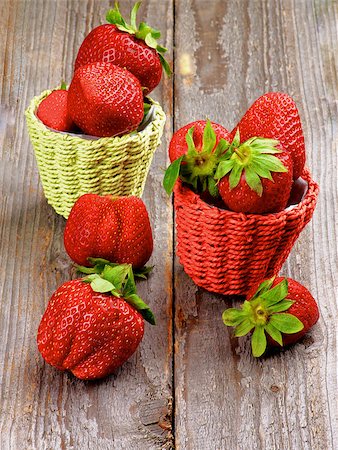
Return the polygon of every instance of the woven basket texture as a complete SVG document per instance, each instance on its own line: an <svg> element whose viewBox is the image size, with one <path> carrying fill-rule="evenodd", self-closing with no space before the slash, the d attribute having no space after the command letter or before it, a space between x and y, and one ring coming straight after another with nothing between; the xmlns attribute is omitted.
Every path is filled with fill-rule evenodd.
<svg viewBox="0 0 338 450"><path fill-rule="evenodd" d="M59 214L67 218L74 203L84 193L109 194L117 196L142 195L150 165L155 151L160 144L165 122L165 115L160 105L150 99L155 107L154 118L142 131L136 132L120 137L89 139L83 138L75 134L58 132L48 129L36 116L36 111L39 104L51 91L47 90L39 96L33 98L25 113L30 137L34 149L45 196L48 202L55 210Z"/></svg>
<svg viewBox="0 0 338 450"><path fill-rule="evenodd" d="M304 199L292 209L273 214L260 215L237 213L217 208L206 203L197 195L179 181L176 183L174 200L176 215L177 243L177 252L180 262L183 266L185 271L197 285L209 291L226 295L245 295L252 285L278 273L289 254L300 233L312 217L316 205L318 194L318 186L312 179L309 172L306 168L302 177L308 184L308 189Z"/></svg>

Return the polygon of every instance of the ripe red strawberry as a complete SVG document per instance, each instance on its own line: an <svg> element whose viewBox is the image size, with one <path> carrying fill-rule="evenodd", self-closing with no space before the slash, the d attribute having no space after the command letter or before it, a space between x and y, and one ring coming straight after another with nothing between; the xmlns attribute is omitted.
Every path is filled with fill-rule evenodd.
<svg viewBox="0 0 338 450"><path fill-rule="evenodd" d="M68 110L69 114L78 127L82 129L86 134L101 137L122 135L130 132L136 129L141 122L143 117L143 95L140 83L136 77L127 70L114 65L110 63L103 63L97 62L80 67L75 73L69 89L68 98Z"/></svg>
<svg viewBox="0 0 338 450"><path fill-rule="evenodd" d="M166 171L163 184L169 195L172 191L176 181L179 176L185 182L191 185L197 192L201 194L207 191L214 197L218 196L218 192L214 176L218 165L229 145L227 141L229 134L225 128L218 124L212 123L209 121L198 121L188 124L177 131L172 137L169 148L169 155L172 162Z"/></svg>
<svg viewBox="0 0 338 450"><path fill-rule="evenodd" d="M162 55L167 50L156 43L160 36L160 32L153 29L143 22L137 27L136 20L137 12L140 6L140 2L135 4L131 14L131 24L127 24L122 17L117 3L114 9L108 11L106 18L110 24L101 25L91 31L84 40L79 50L75 64L75 70L84 65L95 62L109 62L127 69L138 78L146 95L150 92L159 84L162 74L162 66L169 76L170 70L168 63L165 60Z"/></svg>
<svg viewBox="0 0 338 450"><path fill-rule="evenodd" d="M46 362L60 370L69 370L77 377L83 379L93 379L103 377L113 372L127 360L135 351L143 337L144 329L144 322L143 317L151 323L155 323L153 315L147 305L137 296L131 266L125 265L119 266L107 264L101 267L103 279L97 272L84 279L73 280L65 283L55 291L50 300L39 326L37 340L39 350Z"/></svg>
<svg viewBox="0 0 338 450"><path fill-rule="evenodd" d="M62 83L61 89L53 90L39 105L36 114L39 119L47 126L55 130L62 131L72 131L75 129L75 125L68 113L67 107L68 91L66 90L66 86Z"/></svg>
<svg viewBox="0 0 338 450"><path fill-rule="evenodd" d="M187 124L175 132L170 142L169 149L169 155L171 163L172 162L188 152L188 145L186 140L186 136L189 130L193 127L193 132L192 137L195 147L198 152L203 152L203 133L207 123L204 119ZM216 140L214 148L211 150L214 150L217 146L221 138L228 140L230 135L228 131L222 126L214 122L210 122L216 136Z"/></svg>
<svg viewBox="0 0 338 450"><path fill-rule="evenodd" d="M278 140L283 149L291 154L293 165L293 178L296 179L302 175L305 162L305 146L301 123L297 107L294 101L288 94L279 92L271 92L265 94L257 99L245 114L239 123L232 132L232 138L239 128L242 143L243 142L254 136L274 139Z"/></svg>
<svg viewBox="0 0 338 450"><path fill-rule="evenodd" d="M299 283L292 279L279 277L274 277L252 287L247 294L246 300L240 309L231 308L224 311L222 316L224 324L235 327L235 337L243 336L250 332L254 329L252 336L252 351L254 356L259 357L265 352L267 345L274 346L284 346L292 344L296 342L318 321L319 315L318 307L315 300L307 289Z"/></svg>
<svg viewBox="0 0 338 450"><path fill-rule="evenodd" d="M290 195L292 184L293 165L290 153L283 151L275 140L260 138L252 138L241 144L238 131L229 149L231 153L230 158L219 163L215 176L220 181L218 186L220 194L224 202L230 210L237 212L261 214L278 212L284 209L287 205Z"/></svg>
<svg viewBox="0 0 338 450"><path fill-rule="evenodd" d="M148 214L142 199L135 197L123 197L101 196L94 194L85 194L78 199L71 211L64 232L64 243L66 251L72 260L78 264L85 266L89 265L88 257L100 257L116 263L125 263L132 264L136 269L144 266L151 256L153 248L152 233Z"/></svg>

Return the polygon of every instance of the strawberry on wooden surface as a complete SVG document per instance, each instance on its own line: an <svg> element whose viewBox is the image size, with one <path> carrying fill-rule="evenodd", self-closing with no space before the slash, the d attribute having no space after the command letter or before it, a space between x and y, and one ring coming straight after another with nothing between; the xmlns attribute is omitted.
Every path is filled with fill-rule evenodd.
<svg viewBox="0 0 338 450"><path fill-rule="evenodd" d="M77 377L83 379L91 379L100 378L112 373L126 361L135 351L143 337L144 329L144 319L155 325L155 319L150 309L136 293L133 271L130 265L115 265L103 260L94 260L94 268L86 278L74 280L65 283L56 290L52 296L39 326L37 338L38 349L47 363L61 370L69 370Z"/></svg>
<svg viewBox="0 0 338 450"><path fill-rule="evenodd" d="M252 351L254 356L258 357L262 355L268 346L286 346L294 343L304 336L319 319L319 312L317 304L309 291L304 286L290 278L274 277L252 287L247 294L245 302L240 309L231 308L224 311L222 317L225 325L236 327L234 332L236 337L244 336L253 330L252 337Z"/></svg>
<svg viewBox="0 0 338 450"><path fill-rule="evenodd" d="M140 83L134 75L124 68L119 67L110 63L95 62L80 67L76 70L68 92L68 111L70 116L77 126L87 134L93 136L104 137L119 136L130 132L136 130L142 120L144 114L143 95Z"/></svg>
<svg viewBox="0 0 338 450"><path fill-rule="evenodd" d="M58 131L71 131L75 130L76 126L71 118L68 113L67 103L68 97L68 92L66 89L66 85L62 82L61 89L57 89L51 92L39 105L36 114L39 119L48 127Z"/></svg>
<svg viewBox="0 0 338 450"><path fill-rule="evenodd" d="M142 200L137 197L124 197L100 196L96 194L85 194L78 199L71 211L67 221L64 233L64 243L67 253L74 262L81 265L89 265L88 257L101 257L113 262L131 264L137 268L144 266L151 256L153 249L153 242L151 226L146 208Z"/></svg>
<svg viewBox="0 0 338 450"><path fill-rule="evenodd" d="M141 3L137 1L132 10L131 15L130 24L126 23L121 15L117 2L113 9L108 11L106 18L109 23L99 26L92 30L84 40L79 50L75 64L75 70L84 65L94 62L109 62L127 69L138 78L146 94L150 93L160 82L162 74L162 66L168 75L171 73L169 66L163 56L167 50L156 42L161 36L160 31L154 29L145 23L136 24L136 15Z"/></svg>

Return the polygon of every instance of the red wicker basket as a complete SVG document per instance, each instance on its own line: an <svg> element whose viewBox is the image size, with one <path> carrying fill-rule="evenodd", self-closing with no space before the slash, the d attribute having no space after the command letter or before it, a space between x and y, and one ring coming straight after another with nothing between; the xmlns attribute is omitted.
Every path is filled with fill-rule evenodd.
<svg viewBox="0 0 338 450"><path fill-rule="evenodd" d="M179 180L176 184L174 201L176 214L177 244L177 253L186 273L191 277L195 284L208 290L226 295L245 295L253 284L278 273L289 254L300 233L312 217L316 205L318 194L318 186L312 179L307 168L301 177L309 184L307 191L302 201L293 207L275 214L260 215L237 213L219 208L206 203Z"/></svg>

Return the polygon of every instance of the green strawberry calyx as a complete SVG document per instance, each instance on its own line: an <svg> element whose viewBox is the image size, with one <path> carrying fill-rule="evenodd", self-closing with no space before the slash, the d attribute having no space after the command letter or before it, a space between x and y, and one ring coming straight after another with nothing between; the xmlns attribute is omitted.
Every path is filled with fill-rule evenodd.
<svg viewBox="0 0 338 450"><path fill-rule="evenodd" d="M151 48L155 49L159 56L163 68L167 75L171 76L171 70L169 65L163 55L167 50L166 48L158 44L157 41L161 36L161 32L151 27L143 21L137 26L136 19L137 13L142 2L136 2L131 11L130 20L130 24L127 23L122 16L119 7L119 3L115 2L114 8L108 11L106 17L106 21L116 26L119 30L135 36L135 37L144 41Z"/></svg>
<svg viewBox="0 0 338 450"><path fill-rule="evenodd" d="M153 325L156 323L154 315L150 308L137 294L135 282L135 277L140 278L146 278L152 269L152 267L144 267L140 269L133 269L131 264L121 264L113 263L101 258L87 258L93 267L76 266L79 272L88 275L82 279L83 282L90 283L91 288L96 292L110 294L116 297L124 299L140 313L146 321Z"/></svg>
<svg viewBox="0 0 338 450"><path fill-rule="evenodd" d="M291 306L295 302L287 298L288 292L288 282L286 278L272 288L275 276L262 282L253 297L249 301L245 300L243 304L239 309L233 308L229 308L223 312L222 318L225 325L235 327L234 334L237 337L244 336L253 330L251 341L252 353L254 357L260 357L265 352L267 345L266 333L279 344L283 347L283 340L282 333L287 334L293 334L301 331L304 327L303 323L295 316L289 313L285 313Z"/></svg>
<svg viewBox="0 0 338 450"><path fill-rule="evenodd" d="M228 152L225 155L224 153L230 145L225 139L221 138L216 148L215 148L217 137L210 121L208 119L203 132L203 142L202 149L197 150L193 139L194 127L191 127L186 134L186 140L188 148L187 153L173 161L166 170L163 181L163 185L168 195L170 195L178 178L187 184L191 185L197 193L204 192L207 188L213 197L218 197L218 190L215 179L215 173L220 161L231 156Z"/></svg>
<svg viewBox="0 0 338 450"><path fill-rule="evenodd" d="M262 196L263 188L261 178L266 178L273 182L271 172L286 172L288 171L284 164L273 154L282 153L282 151L276 147L279 143L277 140L258 137L252 137L240 145L240 133L238 128L232 143L229 147L231 154L230 158L221 161L216 170L215 177L218 181L229 173L229 181L230 189L235 188L239 183L243 171L244 171L246 182L252 190L256 192L259 196Z"/></svg>

